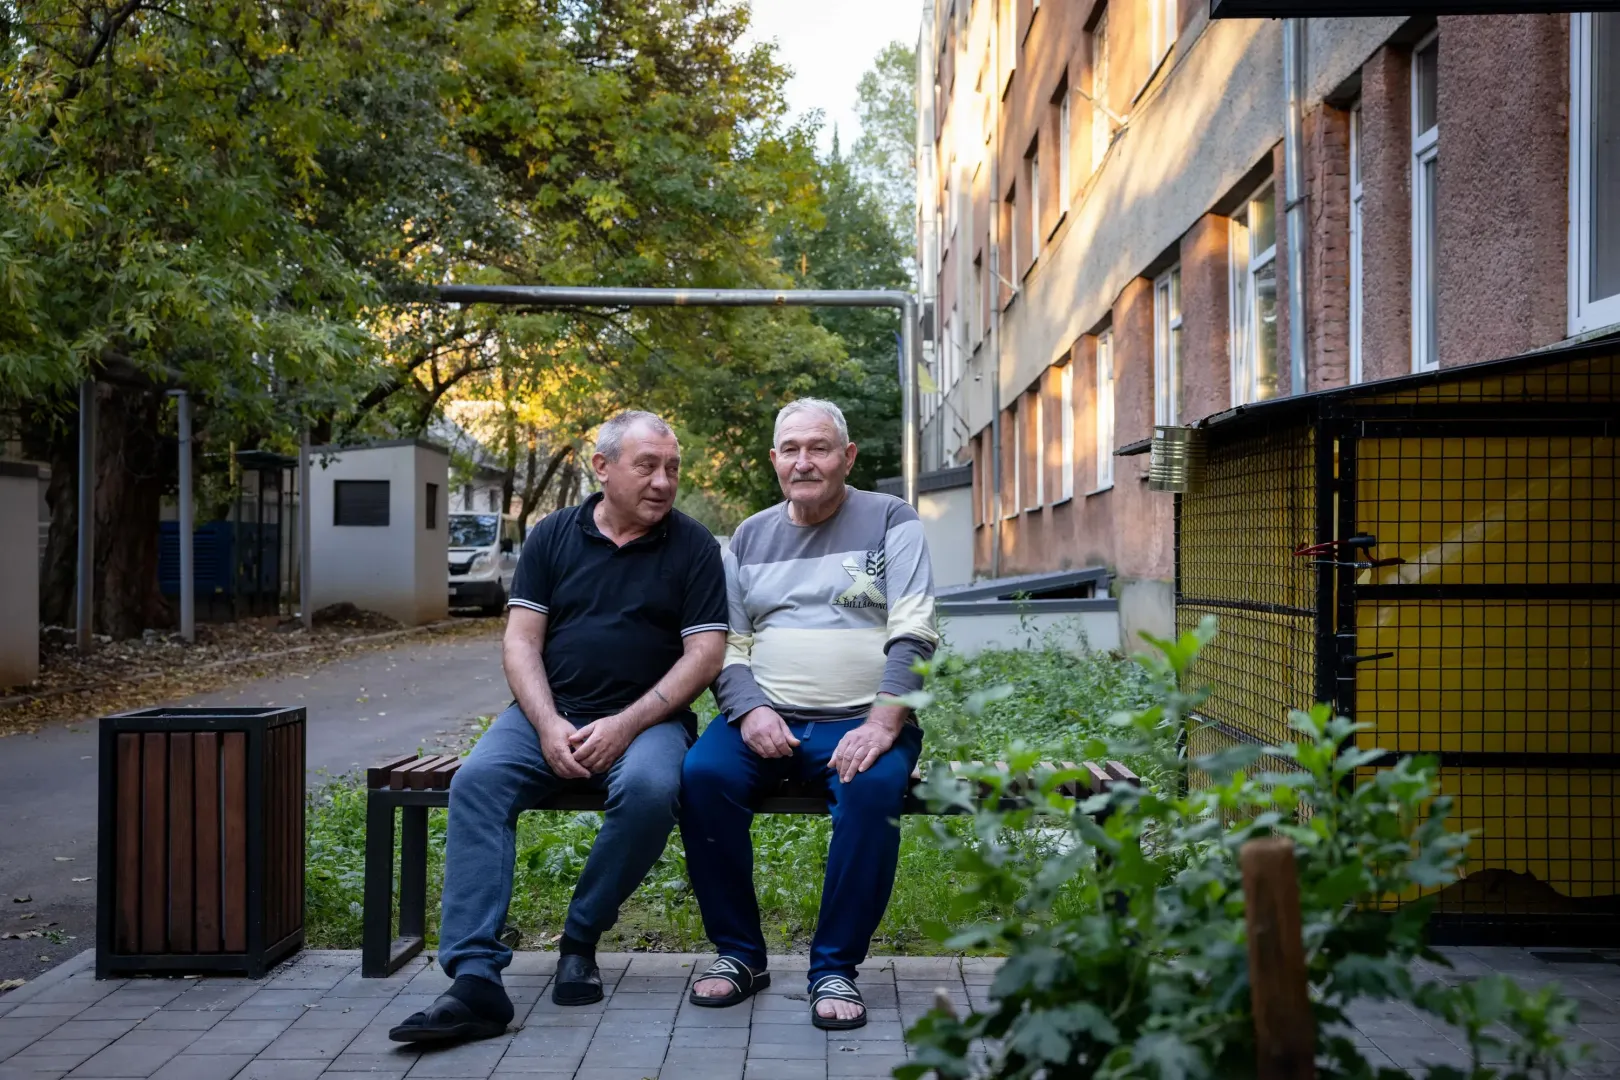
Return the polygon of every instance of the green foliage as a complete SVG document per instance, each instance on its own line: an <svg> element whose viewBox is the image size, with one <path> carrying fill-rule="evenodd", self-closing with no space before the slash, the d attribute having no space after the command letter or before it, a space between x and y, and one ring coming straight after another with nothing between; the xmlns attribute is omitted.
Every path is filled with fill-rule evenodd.
<svg viewBox="0 0 1620 1080"><path fill-rule="evenodd" d="M1449 799L1437 793L1434 762L1409 758L1356 779L1380 755L1356 747L1359 726L1321 707L1289 717L1298 740L1269 748L1252 747L1194 761L1209 784L1180 795L1173 785L1115 790L1075 806L1051 794L1065 775L1035 773L1036 754L1011 753L1012 776L1040 775L1042 793L1030 809L1007 813L975 807L971 839L937 829L939 843L971 879L964 894L1007 913L997 920L969 922L943 940L944 947L1005 954L986 1008L959 1019L936 1010L910 1033L919 1057L895 1073L901 1078L1021 1078L1138 1077L1181 1078L1253 1076L1256 1057L1238 851L1249 838L1276 834L1295 841L1312 1005L1318 1025L1322 1077L1379 1077L1344 1035L1346 1008L1359 999L1401 999L1466 1029L1474 1047L1472 1068L1470 1078L1555 1076L1575 1055L1559 1038L1574 1015L1552 990L1526 994L1499 976L1459 986L1413 980L1411 961L1447 964L1423 943L1429 903L1409 902L1392 913L1374 909L1369 902L1456 880L1467 836L1445 830ZM1193 660L1215 631L1211 619L1176 641L1155 641L1161 655L1145 663L1154 683L1153 703L1117 720L1117 743L1151 753L1200 699L1189 687ZM973 804L966 786L940 770L929 773L926 789L939 805ZM1014 839L1034 828L1063 837L1056 849L1033 857ZM998 791L1011 779L988 769L978 780ZM990 1040L989 1056L972 1054L976 1040Z"/></svg>
<svg viewBox="0 0 1620 1080"><path fill-rule="evenodd" d="M862 75L857 88L857 108L862 130L853 147L853 161L876 189L897 235L909 245L915 244L916 214L917 60L916 45L893 40L881 50L870 69Z"/></svg>

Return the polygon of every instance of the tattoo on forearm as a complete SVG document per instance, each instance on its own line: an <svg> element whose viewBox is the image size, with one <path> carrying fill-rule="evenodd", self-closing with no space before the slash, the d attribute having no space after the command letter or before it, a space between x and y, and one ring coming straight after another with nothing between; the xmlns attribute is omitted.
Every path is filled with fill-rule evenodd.
<svg viewBox="0 0 1620 1080"><path fill-rule="evenodd" d="M656 687L652 688L652 692L658 697L667 705L672 705L669 699Z"/></svg>

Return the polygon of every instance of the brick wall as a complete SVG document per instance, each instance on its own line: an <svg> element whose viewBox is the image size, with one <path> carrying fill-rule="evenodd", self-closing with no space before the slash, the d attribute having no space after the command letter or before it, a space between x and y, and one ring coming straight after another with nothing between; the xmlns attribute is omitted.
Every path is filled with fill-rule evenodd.
<svg viewBox="0 0 1620 1080"><path fill-rule="evenodd" d="M1182 396L1180 404L1181 422L1191 421L1228 407L1231 402L1229 344L1229 219L1215 214L1204 214L1183 237L1180 245L1183 329L1181 364Z"/></svg>
<svg viewBox="0 0 1620 1080"><path fill-rule="evenodd" d="M1385 46L1376 51L1362 69L1363 281L1362 353L1364 378L1369 380L1406 374L1411 371L1412 281L1411 219L1410 52L1399 47Z"/></svg>
<svg viewBox="0 0 1620 1080"><path fill-rule="evenodd" d="M1438 306L1440 362L1445 367L1511 355L1562 340L1567 326L1569 31L1567 14L1445 18L1440 21L1438 227L1440 263Z"/></svg>
<svg viewBox="0 0 1620 1080"><path fill-rule="evenodd" d="M1308 318L1306 331L1308 390L1346 385L1349 375L1349 278L1350 270L1349 227L1350 201L1349 151L1350 117L1348 111L1323 104L1305 117L1305 161L1308 192L1306 257Z"/></svg>

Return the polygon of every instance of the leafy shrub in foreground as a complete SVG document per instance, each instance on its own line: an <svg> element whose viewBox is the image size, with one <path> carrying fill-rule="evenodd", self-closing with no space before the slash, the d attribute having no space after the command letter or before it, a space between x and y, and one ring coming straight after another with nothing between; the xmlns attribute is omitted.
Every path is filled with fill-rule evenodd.
<svg viewBox="0 0 1620 1080"><path fill-rule="evenodd" d="M1077 806L1053 794L1066 775L1041 773L1037 753L1017 746L1008 756L1010 775L988 771L976 779L996 790L1020 777L1040 779L1032 809L1001 813L972 797L969 785L935 769L923 787L932 802L972 812L971 832L935 830L963 874L960 907L1006 911L1005 918L970 925L944 940L945 948L1005 954L985 1008L960 1019L935 1010L911 1030L917 1060L895 1071L904 1080L936 1073L943 1080L1063 1080L1096 1077L1222 1078L1254 1076L1256 1055L1238 850L1251 837L1282 834L1296 843L1307 962L1323 1077L1394 1077L1370 1067L1345 1035L1348 1005L1358 1000L1401 1000L1467 1031L1474 1064L1468 1072L1436 1067L1429 1077L1522 1078L1560 1076L1577 1055L1560 1035L1574 1020L1574 1005L1551 988L1527 992L1499 975L1456 986L1414 980L1412 960L1447 966L1425 943L1426 901L1379 912L1369 902L1455 881L1468 839L1444 828L1451 801L1437 794L1434 761L1408 758L1374 770L1378 752L1356 748L1357 725L1321 707L1289 718L1298 740L1272 748L1245 747L1190 763L1209 783L1181 795L1174 783L1098 795ZM1180 768L1163 749L1201 697L1187 689L1191 664L1215 630L1212 621L1176 641L1153 641L1162 655L1143 659L1157 698L1149 707L1115 718L1116 737L1087 756L1159 755L1164 776ZM1014 839L1033 825L1064 839L1036 858Z"/></svg>

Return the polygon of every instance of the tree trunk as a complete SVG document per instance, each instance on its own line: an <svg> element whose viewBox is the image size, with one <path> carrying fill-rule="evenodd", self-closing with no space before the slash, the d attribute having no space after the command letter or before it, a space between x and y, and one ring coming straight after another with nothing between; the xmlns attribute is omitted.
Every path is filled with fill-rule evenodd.
<svg viewBox="0 0 1620 1080"><path fill-rule="evenodd" d="M156 392L103 387L98 389L95 562L98 578L95 597L96 629L117 639L138 636L144 629L169 625L171 616L158 584L159 525L160 503L172 470L167 441L158 430L162 399Z"/></svg>

